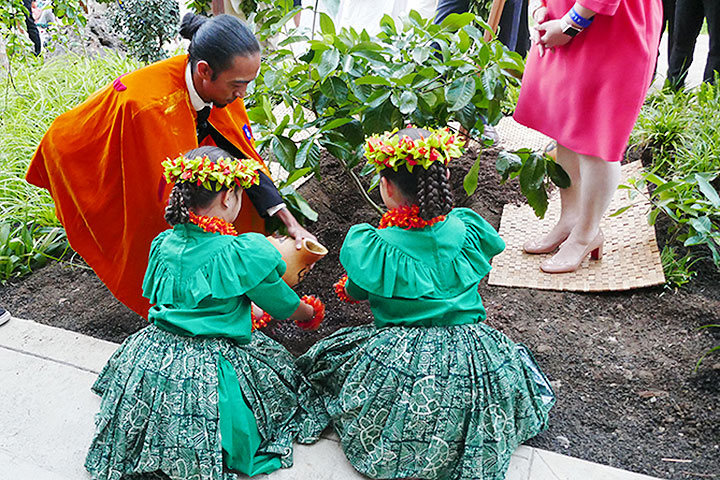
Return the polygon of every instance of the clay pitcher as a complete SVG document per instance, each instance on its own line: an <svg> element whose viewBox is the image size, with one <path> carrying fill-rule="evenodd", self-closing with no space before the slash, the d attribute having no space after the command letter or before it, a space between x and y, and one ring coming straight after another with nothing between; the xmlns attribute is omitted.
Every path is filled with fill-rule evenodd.
<svg viewBox="0 0 720 480"><path fill-rule="evenodd" d="M312 265L327 254L328 250L322 245L310 239L304 238L302 241L302 247L299 251L295 246L295 239L285 236L278 237L274 236L267 236L268 240L280 251L283 259L287 265L286 271L282 278L291 287L299 283L310 270Z"/></svg>

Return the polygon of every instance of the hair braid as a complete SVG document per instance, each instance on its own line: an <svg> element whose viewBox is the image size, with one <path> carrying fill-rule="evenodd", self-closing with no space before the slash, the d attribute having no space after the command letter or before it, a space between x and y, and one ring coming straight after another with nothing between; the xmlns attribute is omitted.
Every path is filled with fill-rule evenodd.
<svg viewBox="0 0 720 480"><path fill-rule="evenodd" d="M186 193L186 184L182 183L178 183L173 186L170 194L164 217L167 222L172 226L189 222L189 211L185 201Z"/></svg>
<svg viewBox="0 0 720 480"><path fill-rule="evenodd" d="M417 179L417 199L420 217L427 220L437 216L446 214L450 212L453 206L453 202L452 195L446 175L446 167L440 162L435 162L425 171L420 173Z"/></svg>

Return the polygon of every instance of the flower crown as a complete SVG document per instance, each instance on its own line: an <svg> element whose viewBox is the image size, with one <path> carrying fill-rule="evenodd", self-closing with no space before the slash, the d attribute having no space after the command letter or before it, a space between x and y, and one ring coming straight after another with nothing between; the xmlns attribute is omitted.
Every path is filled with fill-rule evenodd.
<svg viewBox="0 0 720 480"><path fill-rule="evenodd" d="M191 158L182 155L174 159L167 158L162 164L164 171L164 176L168 183L185 182L192 182L209 190L219 191L224 187L230 189L236 184L244 189L259 184L259 172L261 165L254 159L243 159L221 158L216 161L211 161L207 155ZM214 188L212 182L215 182Z"/></svg>
<svg viewBox="0 0 720 480"><path fill-rule="evenodd" d="M368 138L365 145L365 156L370 164L374 165L377 171L387 168L393 168L396 172L400 165L406 164L408 171L412 172L414 166L419 165L426 169L435 161L442 161L446 167L452 158L458 158L462 155L465 142L461 140L446 127L441 129L427 129L430 133L429 137L415 140L406 135L396 135L398 128L380 135L374 135Z"/></svg>

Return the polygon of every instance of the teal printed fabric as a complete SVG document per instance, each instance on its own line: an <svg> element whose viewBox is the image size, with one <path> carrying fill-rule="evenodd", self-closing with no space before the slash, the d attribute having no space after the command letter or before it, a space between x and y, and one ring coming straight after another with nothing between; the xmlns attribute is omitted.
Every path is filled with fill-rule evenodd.
<svg viewBox="0 0 720 480"><path fill-rule="evenodd" d="M522 443L547 428L548 413L554 402L554 395L548 381L526 348L511 341L501 333L482 323L445 327L387 327L378 329L371 325L345 328L320 341L298 360L299 367L306 376L301 391L304 396L322 399L349 461L362 474L378 479L414 477L425 479L504 480L512 452Z"/></svg>
<svg viewBox="0 0 720 480"><path fill-rule="evenodd" d="M255 417L258 432L264 440L257 451L257 455L277 455L283 468L292 465L292 440L305 443L316 439L320 432L301 433L301 425L316 425L306 410L299 406L297 395L300 379L293 357L280 345L261 333L254 332L249 345L241 345L229 339L178 336L151 325L128 338L113 355L99 376L92 389L102 397L99 413L96 417L96 432L84 464L94 479L145 478L147 473L155 472L155 477L177 480L234 480L238 476L224 468L218 404L218 367L221 356L234 368L243 398Z"/></svg>

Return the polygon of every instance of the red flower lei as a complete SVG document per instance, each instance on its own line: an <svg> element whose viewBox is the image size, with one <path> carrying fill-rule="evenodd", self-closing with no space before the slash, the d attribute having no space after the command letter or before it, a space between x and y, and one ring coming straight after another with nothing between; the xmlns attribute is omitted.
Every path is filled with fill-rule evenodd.
<svg viewBox="0 0 720 480"><path fill-rule="evenodd" d="M262 316L258 317L251 314L252 328L253 331L263 328L268 325L272 318L267 312L264 312Z"/></svg>
<svg viewBox="0 0 720 480"><path fill-rule="evenodd" d="M344 274L333 286L333 287L339 299L344 302L351 304L356 304L361 302L356 300L355 300L348 295L345 289L345 286L348 280L347 274Z"/></svg>
<svg viewBox="0 0 720 480"><path fill-rule="evenodd" d="M224 235L228 235L237 236L238 234L234 227L231 223L217 217L199 216L190 211L189 214L189 222L198 226L206 232L215 233L220 233Z"/></svg>
<svg viewBox="0 0 720 480"><path fill-rule="evenodd" d="M317 329L324 319L325 307L321 300L315 296L305 295L301 297L301 301L311 306L314 311L314 316L306 322L295 322L297 326L305 330L313 330Z"/></svg>
<svg viewBox="0 0 720 480"><path fill-rule="evenodd" d="M418 229L433 225L437 223L445 220L446 216L442 215L426 220L419 217L419 207L416 205L406 206L404 205L388 211L382 216L378 228L382 229L387 227L396 226L405 229Z"/></svg>

